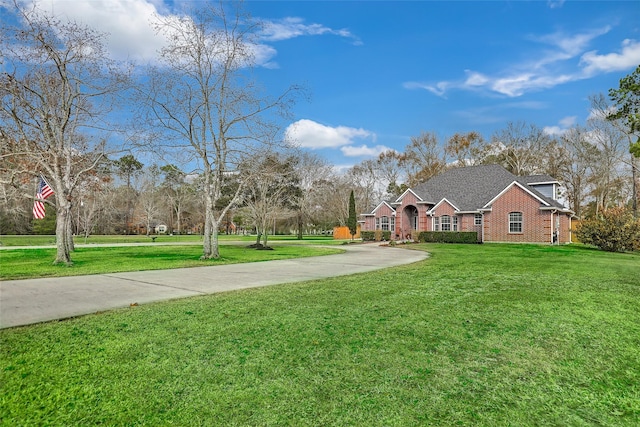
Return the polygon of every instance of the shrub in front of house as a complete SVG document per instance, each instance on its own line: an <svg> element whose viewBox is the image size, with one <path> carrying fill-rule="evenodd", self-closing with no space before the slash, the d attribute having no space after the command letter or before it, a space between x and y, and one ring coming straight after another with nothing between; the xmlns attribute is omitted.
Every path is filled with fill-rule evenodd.
<svg viewBox="0 0 640 427"><path fill-rule="evenodd" d="M361 231L361 237L363 241L375 241L375 232L373 231Z"/></svg>
<svg viewBox="0 0 640 427"><path fill-rule="evenodd" d="M465 232L431 231L424 231L419 233L418 237L418 241L425 243L478 243L478 232Z"/></svg>
<svg viewBox="0 0 640 427"><path fill-rule="evenodd" d="M627 251L640 250L640 219L634 217L631 211L623 208L610 208L605 211L599 216L582 221L576 230L576 234L579 240L583 243L596 246L605 251L614 252L622 252Z"/></svg>
<svg viewBox="0 0 640 427"><path fill-rule="evenodd" d="M376 231L361 231L361 237L363 241L389 241L391 236L391 231L374 230Z"/></svg>
<svg viewBox="0 0 640 427"><path fill-rule="evenodd" d="M374 237L375 241L388 241L390 240L391 232L389 231L377 230L373 233L375 233Z"/></svg>

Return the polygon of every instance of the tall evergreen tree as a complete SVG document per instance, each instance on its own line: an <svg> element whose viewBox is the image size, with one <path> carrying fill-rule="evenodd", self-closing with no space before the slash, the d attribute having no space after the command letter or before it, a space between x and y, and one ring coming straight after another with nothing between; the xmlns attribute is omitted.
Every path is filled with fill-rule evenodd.
<svg viewBox="0 0 640 427"><path fill-rule="evenodd" d="M349 212L347 224L352 238L352 241L357 231L357 221L356 214L355 199L353 190L351 190L349 204Z"/></svg>

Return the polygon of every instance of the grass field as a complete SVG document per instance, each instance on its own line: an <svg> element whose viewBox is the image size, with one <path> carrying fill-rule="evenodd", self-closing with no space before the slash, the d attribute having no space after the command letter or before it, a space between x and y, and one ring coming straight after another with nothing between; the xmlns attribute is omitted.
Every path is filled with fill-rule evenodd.
<svg viewBox="0 0 640 427"><path fill-rule="evenodd" d="M143 243L150 243L155 236L155 243L185 243L202 244L202 236L198 235L170 235L162 234L149 236L143 235L91 235L86 239L81 236L74 236L74 243L79 245L104 244ZM55 245L55 236L51 235L0 235L0 245L7 247L18 246L38 246ZM335 240L330 236L304 236L303 240L298 240L295 236L287 235L277 235L273 236L269 236L269 242L286 242L290 244L342 244L341 240ZM228 235L222 234L218 236L221 242L230 241L250 242L255 242L256 236L246 235Z"/></svg>
<svg viewBox="0 0 640 427"><path fill-rule="evenodd" d="M55 258L55 249L17 249L0 251L0 280L46 277L59 277L77 275L94 274L206 266L296 258L337 253L341 252L341 248L326 248L303 245L277 245L270 251L260 251L249 248L245 245L226 245L220 247L220 259L200 260L203 247L195 245L179 245L167 246L158 244L150 246L102 247L79 247L72 254L73 266L53 265L52 262Z"/></svg>
<svg viewBox="0 0 640 427"><path fill-rule="evenodd" d="M234 292L147 305L69 320L0 331L0 423L7 425L80 425L353 426L636 426L640 424L640 254L612 254L575 246L492 245L414 245L432 254L423 262L366 274Z"/></svg>

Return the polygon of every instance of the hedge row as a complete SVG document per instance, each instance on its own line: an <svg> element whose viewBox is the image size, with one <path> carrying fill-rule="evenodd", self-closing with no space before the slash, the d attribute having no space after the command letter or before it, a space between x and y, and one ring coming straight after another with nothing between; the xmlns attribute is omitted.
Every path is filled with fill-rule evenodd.
<svg viewBox="0 0 640 427"><path fill-rule="evenodd" d="M478 243L478 232L465 232L431 231L424 231L419 233L418 238L419 241L425 243Z"/></svg>
<svg viewBox="0 0 640 427"><path fill-rule="evenodd" d="M478 232L460 232L424 231L418 233L417 240L424 243L478 243ZM374 230L376 231L361 231L361 237L363 241L387 241L391 240L391 231Z"/></svg>
<svg viewBox="0 0 640 427"><path fill-rule="evenodd" d="M361 231L361 237L363 241L389 241L391 237L391 231L374 230L376 231Z"/></svg>

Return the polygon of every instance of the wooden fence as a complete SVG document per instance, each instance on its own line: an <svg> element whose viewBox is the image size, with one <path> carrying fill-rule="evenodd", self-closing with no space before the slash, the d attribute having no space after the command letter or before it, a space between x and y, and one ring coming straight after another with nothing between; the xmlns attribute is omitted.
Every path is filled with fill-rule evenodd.
<svg viewBox="0 0 640 427"><path fill-rule="evenodd" d="M333 232L333 238L336 239L351 239L351 235L348 227L344 226L342 227L334 227ZM354 235L354 239L359 239L361 238L360 233L360 226L358 225L356 234Z"/></svg>

